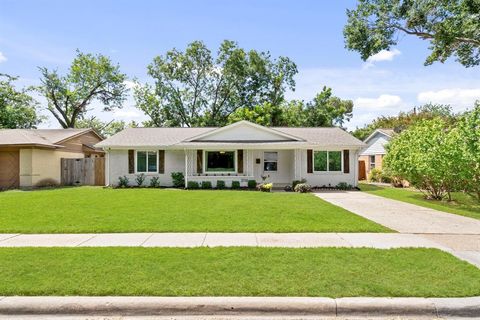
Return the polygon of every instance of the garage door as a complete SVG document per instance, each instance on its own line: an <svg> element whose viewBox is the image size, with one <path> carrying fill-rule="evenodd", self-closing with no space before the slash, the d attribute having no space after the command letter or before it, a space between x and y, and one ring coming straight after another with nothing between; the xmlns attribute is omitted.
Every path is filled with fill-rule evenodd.
<svg viewBox="0 0 480 320"><path fill-rule="evenodd" d="M0 189L18 188L19 184L19 151L0 151Z"/></svg>

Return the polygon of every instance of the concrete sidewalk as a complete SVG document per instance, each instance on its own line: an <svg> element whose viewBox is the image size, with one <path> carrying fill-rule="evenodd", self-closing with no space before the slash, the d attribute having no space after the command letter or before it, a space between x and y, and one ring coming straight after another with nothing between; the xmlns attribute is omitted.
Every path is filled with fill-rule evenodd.
<svg viewBox="0 0 480 320"><path fill-rule="evenodd" d="M432 240L413 234L383 233L114 233L110 234L0 234L0 247L99 247L122 246L145 247L197 247L238 246L287 247L367 247L384 249L406 247L438 248L447 251L449 248Z"/></svg>
<svg viewBox="0 0 480 320"><path fill-rule="evenodd" d="M405 317L475 317L480 315L480 297L462 298L349 298L295 297L4 297L0 299L0 315L122 315L133 316L137 315L162 316L211 315L222 316L287 316L291 315L302 316L345 317L360 316L376 317L380 316Z"/></svg>

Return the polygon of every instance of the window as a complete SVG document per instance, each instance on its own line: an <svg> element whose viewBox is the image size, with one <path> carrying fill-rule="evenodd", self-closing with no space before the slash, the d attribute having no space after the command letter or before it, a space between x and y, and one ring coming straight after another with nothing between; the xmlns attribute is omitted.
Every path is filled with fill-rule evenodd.
<svg viewBox="0 0 480 320"><path fill-rule="evenodd" d="M279 152L264 152L264 171L277 171L278 153Z"/></svg>
<svg viewBox="0 0 480 320"><path fill-rule="evenodd" d="M137 151L136 156L136 170L138 173L157 172L157 152L155 151Z"/></svg>
<svg viewBox="0 0 480 320"><path fill-rule="evenodd" d="M369 156L370 158L370 169L376 168L375 167L375 155L371 155Z"/></svg>
<svg viewBox="0 0 480 320"><path fill-rule="evenodd" d="M314 171L326 172L328 171L330 172L341 171L342 163L342 151L314 151Z"/></svg>
<svg viewBox="0 0 480 320"><path fill-rule="evenodd" d="M235 151L206 151L206 165L205 172L235 172Z"/></svg>

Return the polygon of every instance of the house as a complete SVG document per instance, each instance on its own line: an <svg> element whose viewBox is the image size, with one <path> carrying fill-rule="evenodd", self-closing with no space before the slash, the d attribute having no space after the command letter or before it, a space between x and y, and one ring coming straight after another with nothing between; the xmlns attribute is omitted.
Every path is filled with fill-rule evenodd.
<svg viewBox="0 0 480 320"><path fill-rule="evenodd" d="M359 159L359 180L365 180L368 176L369 173L373 168L382 169L382 165L383 159L386 153L385 146L391 139L395 135L395 131L392 129L377 129L369 136L364 140L366 147L361 151Z"/></svg>
<svg viewBox="0 0 480 320"><path fill-rule="evenodd" d="M118 185L119 177L128 176L130 184L135 184L135 176L142 173L146 175L146 183L154 176L159 177L162 186L172 186L171 172L183 172L186 181L210 181L214 187L217 180L223 180L228 187L234 181L238 181L245 187L249 179L262 182L262 176L277 187L291 184L293 180L305 179L313 186L335 186L342 182L356 186L358 178L358 154L364 146L362 142L340 128L305 128L265 127L246 121L240 121L228 126L213 128L128 128L97 144L106 152L106 185Z"/></svg>
<svg viewBox="0 0 480 320"><path fill-rule="evenodd" d="M59 184L61 177L61 158L81 158L88 157L103 156L103 151L95 148L94 145L103 139L91 129L2 129L0 132L0 189L16 188L21 187L33 187L45 185Z"/></svg>

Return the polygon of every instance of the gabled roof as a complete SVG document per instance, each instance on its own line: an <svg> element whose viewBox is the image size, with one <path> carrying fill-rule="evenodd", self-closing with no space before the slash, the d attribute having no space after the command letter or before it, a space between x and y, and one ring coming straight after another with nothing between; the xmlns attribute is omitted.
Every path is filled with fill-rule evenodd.
<svg viewBox="0 0 480 320"><path fill-rule="evenodd" d="M299 128L277 127L265 127L254 124L264 130L286 138L284 139L275 141L255 140L249 141L241 140L217 141L206 139L212 134L221 132L224 127L218 128L141 128L128 128L118 133L95 145L96 147L109 148L171 147L186 148L191 147L237 145L254 144L260 146L268 146L285 147L289 146L294 147L318 146L339 147L364 147L365 144L345 131L337 127L329 128ZM233 125L227 127L232 128Z"/></svg>
<svg viewBox="0 0 480 320"><path fill-rule="evenodd" d="M372 138L379 133L384 135L390 138L391 138L397 133L392 129L376 129L373 133L368 136L364 141L366 143Z"/></svg>
<svg viewBox="0 0 480 320"><path fill-rule="evenodd" d="M98 136L93 129L87 128L85 129L0 129L0 146L9 146L13 145L30 146L37 146L51 148L56 148L61 147L59 144L66 140L70 139L88 132L92 132Z"/></svg>

